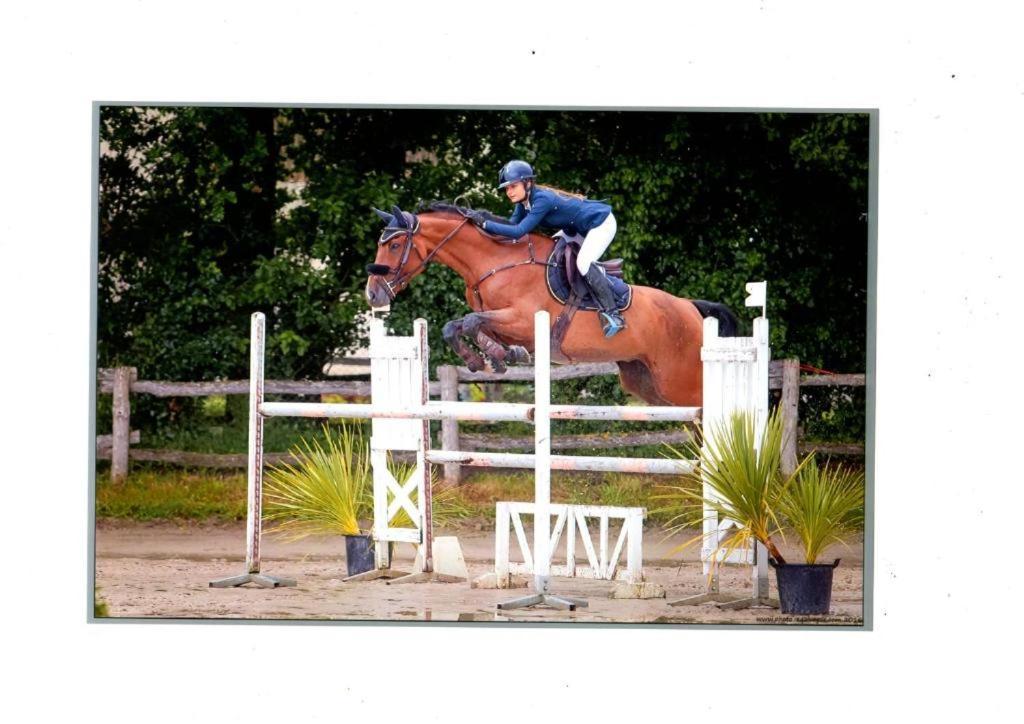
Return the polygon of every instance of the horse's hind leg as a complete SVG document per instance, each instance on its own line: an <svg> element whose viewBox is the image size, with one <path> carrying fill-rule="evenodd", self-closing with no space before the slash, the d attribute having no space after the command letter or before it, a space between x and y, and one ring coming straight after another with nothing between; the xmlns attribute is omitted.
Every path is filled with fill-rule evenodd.
<svg viewBox="0 0 1024 724"><path fill-rule="evenodd" d="M620 382L623 389L639 397L650 405L670 405L668 401L659 394L653 378L647 366L640 360L618 362Z"/></svg>

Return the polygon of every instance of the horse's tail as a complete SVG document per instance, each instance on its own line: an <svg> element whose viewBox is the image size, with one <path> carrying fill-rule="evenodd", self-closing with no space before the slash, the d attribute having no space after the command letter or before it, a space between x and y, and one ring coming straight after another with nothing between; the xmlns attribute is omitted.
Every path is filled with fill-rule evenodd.
<svg viewBox="0 0 1024 724"><path fill-rule="evenodd" d="M734 337L738 335L738 320L734 313L725 304L700 300L691 300L701 314L703 318L713 317L719 321L719 337Z"/></svg>

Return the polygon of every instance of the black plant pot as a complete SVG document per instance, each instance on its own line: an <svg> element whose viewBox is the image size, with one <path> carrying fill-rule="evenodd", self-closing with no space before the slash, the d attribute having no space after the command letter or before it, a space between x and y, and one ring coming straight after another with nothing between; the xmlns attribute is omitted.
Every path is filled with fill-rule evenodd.
<svg viewBox="0 0 1024 724"><path fill-rule="evenodd" d="M346 563L348 576L352 576L372 570L375 566L375 560L373 540L370 535L347 535L346 540Z"/></svg>
<svg viewBox="0 0 1024 724"><path fill-rule="evenodd" d="M830 609L833 572L840 562L838 558L831 564L779 564L770 557L769 562L776 572L781 612L788 614L828 614Z"/></svg>

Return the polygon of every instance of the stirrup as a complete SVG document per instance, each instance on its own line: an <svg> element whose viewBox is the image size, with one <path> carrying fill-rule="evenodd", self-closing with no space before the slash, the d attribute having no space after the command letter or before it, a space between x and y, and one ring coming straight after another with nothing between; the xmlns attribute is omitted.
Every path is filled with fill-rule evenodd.
<svg viewBox="0 0 1024 724"><path fill-rule="evenodd" d="M617 314L605 312L601 312L600 315L605 338L610 338L626 327L623 319Z"/></svg>

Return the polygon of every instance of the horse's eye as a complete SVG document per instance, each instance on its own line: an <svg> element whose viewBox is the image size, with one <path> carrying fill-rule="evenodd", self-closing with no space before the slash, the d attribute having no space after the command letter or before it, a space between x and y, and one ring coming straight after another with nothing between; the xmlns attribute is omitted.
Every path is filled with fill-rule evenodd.
<svg viewBox="0 0 1024 724"><path fill-rule="evenodd" d="M397 242L395 242L390 245L390 249L393 251L397 250L400 248L400 244Z"/></svg>

